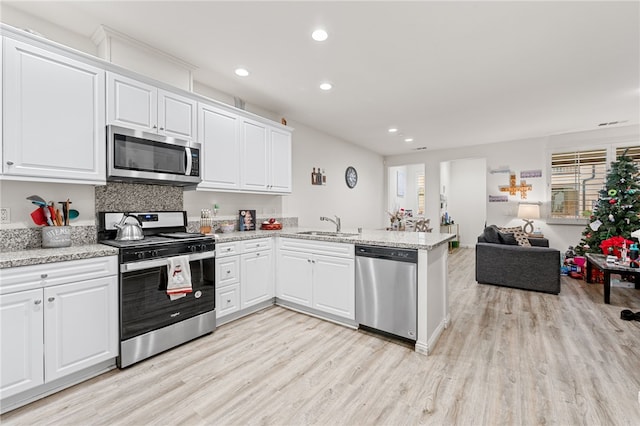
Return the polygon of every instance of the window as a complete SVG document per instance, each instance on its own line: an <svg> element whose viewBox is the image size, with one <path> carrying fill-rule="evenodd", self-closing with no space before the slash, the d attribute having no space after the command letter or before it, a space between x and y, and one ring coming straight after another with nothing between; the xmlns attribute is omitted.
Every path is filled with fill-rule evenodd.
<svg viewBox="0 0 640 426"><path fill-rule="evenodd" d="M640 146L621 146L615 147L558 153L552 153L551 158L551 218L571 219L588 218L597 204L600 191L606 183L607 173L610 163L614 161L627 150L627 156L631 157L640 168Z"/></svg>
<svg viewBox="0 0 640 426"><path fill-rule="evenodd" d="M607 149L602 149L585 151L557 153L552 154L551 193L551 218L579 218L588 216L597 203L599 192L606 178L607 160Z"/></svg>
<svg viewBox="0 0 640 426"><path fill-rule="evenodd" d="M418 210L417 214L423 217L425 208L425 177L424 173L417 173L416 178L416 184L418 200L417 206Z"/></svg>

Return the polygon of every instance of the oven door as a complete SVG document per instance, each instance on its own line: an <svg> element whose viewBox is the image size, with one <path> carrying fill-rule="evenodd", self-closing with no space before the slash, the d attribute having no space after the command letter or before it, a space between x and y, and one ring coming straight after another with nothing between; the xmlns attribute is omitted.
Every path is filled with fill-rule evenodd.
<svg viewBox="0 0 640 426"><path fill-rule="evenodd" d="M125 264L121 264L120 295L120 340L123 341L146 333L170 325L215 309L215 251L200 253L189 254L189 263L191 271L192 292L181 298L172 301L166 292L167 286L167 258Z"/></svg>

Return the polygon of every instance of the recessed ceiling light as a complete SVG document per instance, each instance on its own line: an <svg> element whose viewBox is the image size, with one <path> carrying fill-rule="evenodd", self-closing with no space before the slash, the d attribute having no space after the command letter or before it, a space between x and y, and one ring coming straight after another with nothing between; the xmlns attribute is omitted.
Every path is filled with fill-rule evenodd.
<svg viewBox="0 0 640 426"><path fill-rule="evenodd" d="M415 140L412 138L406 138L405 137L404 142L409 143L413 142Z"/></svg>
<svg viewBox="0 0 640 426"><path fill-rule="evenodd" d="M235 70L235 74L241 77L245 77L249 75L249 71L244 68L238 68Z"/></svg>
<svg viewBox="0 0 640 426"><path fill-rule="evenodd" d="M395 133L399 130L397 129L398 128L392 127L388 129L388 132L391 133Z"/></svg>
<svg viewBox="0 0 640 426"><path fill-rule="evenodd" d="M318 42L325 41L328 37L328 33L323 29L315 29L312 34L312 38L316 41L320 41Z"/></svg>
<svg viewBox="0 0 640 426"><path fill-rule="evenodd" d="M328 82L323 82L325 83L321 83L319 87L320 87L321 90L326 91L331 90L333 86L332 85L332 84Z"/></svg>

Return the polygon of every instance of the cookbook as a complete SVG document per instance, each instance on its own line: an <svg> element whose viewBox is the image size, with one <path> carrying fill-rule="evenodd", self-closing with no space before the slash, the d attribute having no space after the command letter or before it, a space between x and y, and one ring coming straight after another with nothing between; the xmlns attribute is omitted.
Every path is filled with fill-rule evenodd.
<svg viewBox="0 0 640 426"><path fill-rule="evenodd" d="M256 230L256 210L239 210L239 231L251 231Z"/></svg>

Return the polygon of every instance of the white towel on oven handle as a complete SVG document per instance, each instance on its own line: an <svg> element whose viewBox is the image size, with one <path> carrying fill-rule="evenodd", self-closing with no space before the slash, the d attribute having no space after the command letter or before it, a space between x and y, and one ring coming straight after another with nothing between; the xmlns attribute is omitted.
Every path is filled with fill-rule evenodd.
<svg viewBox="0 0 640 426"><path fill-rule="evenodd" d="M191 272L189 262L189 256L178 256L167 259L167 288L166 292L172 301L186 296L186 294L192 292Z"/></svg>

